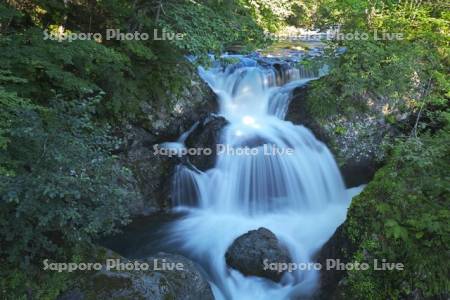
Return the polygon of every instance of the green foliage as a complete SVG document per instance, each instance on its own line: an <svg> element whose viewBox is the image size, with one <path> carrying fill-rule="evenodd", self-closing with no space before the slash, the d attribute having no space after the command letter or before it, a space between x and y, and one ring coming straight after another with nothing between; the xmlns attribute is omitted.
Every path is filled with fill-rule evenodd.
<svg viewBox="0 0 450 300"><path fill-rule="evenodd" d="M100 235L113 232L119 224L128 222L128 209L135 195L128 193L119 183L120 178L126 178L127 173L109 153L118 143L108 135L108 127L97 124L92 121L95 103L101 99L97 98L69 102L54 100L48 109L18 109L11 113L10 126L6 134L9 143L0 152L2 159L1 165L4 169L11 170L10 174L2 174L0 182L1 205L0 210L0 224L1 256L11 263L20 263L24 268L44 255L63 255L66 248L81 243L88 243Z"/></svg>
<svg viewBox="0 0 450 300"><path fill-rule="evenodd" d="M56 41L45 40L42 31L31 29L22 34L0 39L0 45L3 50L1 59L2 72L14 73L22 78L26 78L26 81L13 81L8 79L0 78L3 85L7 90L15 90L22 97L33 99L37 103L45 104L47 100L59 94L63 94L67 97L82 97L88 94L102 90L107 91L111 102L117 101L124 96L127 90L124 73L128 70L129 60L126 56L92 41L77 41L61 43ZM124 103L122 109L133 110ZM110 77L109 74L116 74Z"/></svg>
<svg viewBox="0 0 450 300"><path fill-rule="evenodd" d="M282 30L287 25L291 25L303 27L314 27L315 20L318 1L312 0L241 0L245 7L249 8L254 19L266 30L272 32L276 32Z"/></svg>
<svg viewBox="0 0 450 300"><path fill-rule="evenodd" d="M173 42L176 47L190 54L200 55L206 52L214 52L219 53L223 52L226 47L235 44L241 45L248 50L264 45L263 34L263 30L249 16L251 12L247 9L237 4L214 2L208 5L199 1L173 1L167 3L165 7L166 14L161 17L161 27L172 33L180 32L184 36L182 40L176 40Z"/></svg>
<svg viewBox="0 0 450 300"><path fill-rule="evenodd" d="M410 138L397 144L392 151L392 156L388 163L377 173L375 178L353 202L349 211L348 221L345 229L358 249L354 255L353 259L360 262L365 261L372 266L368 271L353 271L348 273L348 285L343 289L347 294L357 298L372 299L403 298L417 290L427 297L437 297L446 293L450 283L448 279L449 267L447 263L450 259L448 250L450 231L448 225L450 221L449 201L450 197L450 174L448 169L450 155L448 146L450 142L449 126L432 136L425 134L419 138ZM373 271L373 260L374 259L403 263L405 267L403 271Z"/></svg>
<svg viewBox="0 0 450 300"><path fill-rule="evenodd" d="M2 109L0 112L0 149L5 149L9 141L7 135L11 128L11 123L14 116L14 112L19 109L27 108L29 109L33 107L31 103L25 99L19 97L14 93L5 91L3 87L0 87L0 106ZM15 80L20 81L20 79L16 77L7 77L11 80ZM7 170L0 168L0 175L2 172ZM1 75L1 73L0 76L5 77Z"/></svg>
<svg viewBox="0 0 450 300"><path fill-rule="evenodd" d="M291 25L308 28L312 28L317 27L317 25L320 20L318 17L319 1L313 0L303 0L301 1L293 1L292 8L292 15L288 17L287 22Z"/></svg>
<svg viewBox="0 0 450 300"><path fill-rule="evenodd" d="M12 73L27 80L27 83L12 82L4 83L6 90L16 92L20 97L29 98L38 103L43 104L57 94L61 94L68 99L88 96L101 91L105 93L98 111L101 117L110 120L124 120L145 118L140 108L143 101L161 105L171 105L171 98L179 94L189 83L187 74L195 72L183 55L192 54L202 57L211 52L219 53L229 46L237 44L243 45L246 51L265 44L262 28L252 20L251 11L240 3L231 3L219 1L186 1L176 0L164 2L160 12L156 11L156 1L136 1L132 2L112 0L104 1L70 1L64 4L57 0L36 1L28 0L24 2L11 1L12 7L0 6L0 21L7 34L0 36L0 45L3 54L0 59L1 71ZM126 33L136 31L149 34L151 38L147 40L119 41L114 40L94 41L60 41L44 40L44 30L55 33L62 27L65 32L99 32L106 36L105 29L114 28ZM161 36L162 30L171 33L183 33L183 40L152 40L155 29Z"/></svg>
<svg viewBox="0 0 450 300"><path fill-rule="evenodd" d="M123 48L114 48L105 46L94 41L81 41L63 42L44 40L44 33L38 29L30 29L20 34L16 34L0 39L0 46L4 50L0 59L0 72L7 74L14 74L25 80L15 81L0 76L0 82L6 90L14 91L21 97L32 99L36 103L47 105L47 101L60 93L66 98L79 98L102 92L106 93L99 105L100 116L105 119L122 120L139 116L140 112L139 108L142 101L153 101L157 103L166 100L170 91L179 92L187 80L178 73L187 68L180 63L179 69L173 69L173 65L157 64L153 67L145 64L150 58L153 62L152 56L138 45L134 43L124 44Z"/></svg>
<svg viewBox="0 0 450 300"><path fill-rule="evenodd" d="M59 294L71 285L75 277L71 273L45 272L30 269L24 270L18 269L11 265L3 264L3 269L0 273L2 275L0 281L0 294L3 299L12 299L17 300L21 299L25 300L32 294L37 299L44 299L52 300L57 298Z"/></svg>
<svg viewBox="0 0 450 300"><path fill-rule="evenodd" d="M6 32L11 25L12 21L16 18L20 18L21 17L20 13L16 10L12 8L5 3L0 3L0 25L1 23L0 29L0 33Z"/></svg>
<svg viewBox="0 0 450 300"><path fill-rule="evenodd" d="M339 135L345 134L346 130L346 128L342 126L337 126L334 131L335 131L336 134Z"/></svg>
<svg viewBox="0 0 450 300"><path fill-rule="evenodd" d="M292 11L293 1L281 0L274 1L266 0L257 0L253 1L244 1L250 8L255 19L266 29L271 32L275 32L281 29L285 22L288 17L292 15Z"/></svg>
<svg viewBox="0 0 450 300"><path fill-rule="evenodd" d="M324 117L336 114L347 115L388 104L390 109L408 113L414 116L414 122L402 128L411 137L391 143L391 155L385 166L377 172L375 178L352 203L344 230L356 250L348 260L368 263L371 267L366 271L356 270L347 272L346 283L338 288L345 298L366 299L404 299L416 293L425 297L445 297L448 293L450 283L448 279L449 267L446 262L450 259L448 250L450 232L448 225L450 221L449 201L450 197L449 148L450 143L448 102L450 86L447 74L449 65L448 28L449 16L442 1L402 2L395 1L347 0L330 1L324 0L317 11L321 15L320 22L323 27L339 23L344 33L351 32L368 33L368 39L332 41L323 62L330 66L329 75L313 83L308 104L313 114ZM374 259L404 263L405 271L374 271ZM402 33L404 40L375 40L375 32ZM396 126L397 121L394 115L385 115L386 122ZM344 46L345 52L336 58L336 50Z"/></svg>
<svg viewBox="0 0 450 300"><path fill-rule="evenodd" d="M100 235L113 233L121 224L128 222L128 210L137 196L121 187L121 181L128 176L128 171L120 167L116 159L110 155L111 150L116 147L117 141L110 136L108 127L94 122L91 117L95 114L95 106L100 100L100 96L86 100L66 101L59 99L51 101L49 107L43 108L0 88L1 135L0 164L0 252L2 267L0 274L0 294L2 299L27 299L31 293L36 299L53 299L72 282L73 276L68 273L41 272L41 259L45 257L69 262L81 246L85 247ZM3 76L17 82L23 81L11 76Z"/></svg>
<svg viewBox="0 0 450 300"><path fill-rule="evenodd" d="M443 104L449 85L447 75L449 60L449 52L447 36L449 32L449 16L445 9L437 3L425 2L421 4L411 5L394 1L364 1L342 0L340 1L324 1L322 5L322 19L327 25L342 24L341 33L367 33L367 39L338 40L331 43L328 55L324 60L331 68L329 75L313 85L310 102L312 111L319 115L327 115L336 112L351 113L350 109L355 107L359 110L367 108L369 104L388 100L390 107L402 111L414 111L425 101L429 103L439 99ZM379 39L382 32L402 34L402 39L391 40ZM346 52L336 59L335 52L340 47L344 47Z"/></svg>

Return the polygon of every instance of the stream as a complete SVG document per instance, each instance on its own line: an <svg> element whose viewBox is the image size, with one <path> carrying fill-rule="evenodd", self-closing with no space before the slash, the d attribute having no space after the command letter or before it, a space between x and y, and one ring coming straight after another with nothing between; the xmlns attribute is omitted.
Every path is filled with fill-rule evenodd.
<svg viewBox="0 0 450 300"><path fill-rule="evenodd" d="M157 234L147 238L157 242L124 255L137 257L147 255L146 251L166 250L181 253L198 263L206 273L216 299L306 299L318 288L319 271L312 269L287 272L279 283L255 276L245 276L238 271L227 267L225 253L235 239L249 231L264 227L272 231L287 249L293 262L307 264L313 262L313 257L345 219L347 210L353 196L360 192L361 188L346 189L337 165L327 146L316 139L309 129L284 120L294 89L318 78L320 72L307 71L294 63L280 63L276 58L262 63L257 59L248 56L232 55L238 62L225 67L218 63L207 69L200 67L199 73L217 95L220 109L218 114L230 122L219 134L223 152L218 154L214 168L204 172L183 163L177 167L172 190L175 218L162 218ZM182 148L186 134L176 142L168 143L167 147ZM194 193L196 200L194 204L189 196Z"/></svg>

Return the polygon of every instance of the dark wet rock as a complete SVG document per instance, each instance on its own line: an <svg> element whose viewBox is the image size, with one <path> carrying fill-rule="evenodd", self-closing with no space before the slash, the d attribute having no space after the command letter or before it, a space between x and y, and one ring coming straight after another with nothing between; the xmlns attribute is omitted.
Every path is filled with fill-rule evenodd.
<svg viewBox="0 0 450 300"><path fill-rule="evenodd" d="M276 62L278 63L274 63L272 66L276 73L276 84L280 86L288 82L289 81L289 77L287 74L287 70L291 68L291 67L288 63L282 62Z"/></svg>
<svg viewBox="0 0 450 300"><path fill-rule="evenodd" d="M222 130L229 122L224 118L219 116L209 116L203 120L188 137L185 143L188 148L211 149L211 155L205 155L202 150L202 155L189 155L189 160L194 166L200 170L205 171L213 167L215 163L217 154L217 144L220 143L220 134Z"/></svg>
<svg viewBox="0 0 450 300"><path fill-rule="evenodd" d="M272 232L265 228L258 228L260 229L250 231L236 239L228 249L225 255L226 261L229 266L241 272L242 274L250 276L257 276L267 278L277 282L281 280L283 273L275 270L265 269L264 259L267 259L266 263L290 263L291 261L288 250L284 246L280 244L277 238Z"/></svg>
<svg viewBox="0 0 450 300"><path fill-rule="evenodd" d="M238 59L236 58L231 57L227 58L228 63L222 64L222 65L225 69L226 67L226 71L229 75L230 74L242 68L247 67L256 67L258 63L254 60L246 57L242 57ZM244 71L242 75L245 73Z"/></svg>
<svg viewBox="0 0 450 300"><path fill-rule="evenodd" d="M328 259L335 260L339 259L341 263L345 264L349 262L349 257L351 257L355 250L355 248L346 234L344 229L344 225L342 225L337 228L335 232L316 255L316 261L322 265L322 268L320 272L320 279L319 288L317 294L317 299L340 299L338 291L337 292L339 286L346 275L346 271L333 269L327 270L326 267Z"/></svg>
<svg viewBox="0 0 450 300"><path fill-rule="evenodd" d="M307 98L309 85L307 84L294 89L293 94L286 117L286 120L293 122L295 124L299 124L304 126L311 130L317 139L321 140L323 142L328 144L331 140L326 130L321 126L316 118L310 114L308 107Z"/></svg>
<svg viewBox="0 0 450 300"><path fill-rule="evenodd" d="M76 288L75 288L64 293L56 299L59 300L83 300L84 298L84 294L80 289Z"/></svg>
<svg viewBox="0 0 450 300"><path fill-rule="evenodd" d="M240 54L244 52L245 50L245 46L240 44L230 44L232 45L228 45L225 49L225 52L228 52L234 54Z"/></svg>
<svg viewBox="0 0 450 300"><path fill-rule="evenodd" d="M380 163L373 157L369 157L367 158L362 158L358 160L348 159L344 164L340 166L340 170L343 177L345 183L347 187L354 187L366 184L372 180L376 172L380 168Z"/></svg>
<svg viewBox="0 0 450 300"><path fill-rule="evenodd" d="M111 236L107 236L98 241L100 245L118 253L121 253L124 257L143 258L151 254L159 252L166 248L164 243L160 243L167 238L167 232L159 229L164 228L184 217L184 213L175 213L168 211L170 212L160 212L147 215L139 215L134 217L131 223L122 228L121 232L115 234Z"/></svg>
<svg viewBox="0 0 450 300"><path fill-rule="evenodd" d="M130 299L163 300L169 299L180 300L194 300L199 299L212 300L214 299L211 288L203 275L196 265L191 261L179 255L160 253L157 255L140 261L141 264L145 262L149 264L149 270L137 270L125 271L112 269L108 271L105 267L100 271L83 273L83 277L78 280L71 289L61 294L57 300L112 299ZM170 270L161 270L163 263L166 265L177 266L177 268ZM119 257L121 263L134 262Z"/></svg>

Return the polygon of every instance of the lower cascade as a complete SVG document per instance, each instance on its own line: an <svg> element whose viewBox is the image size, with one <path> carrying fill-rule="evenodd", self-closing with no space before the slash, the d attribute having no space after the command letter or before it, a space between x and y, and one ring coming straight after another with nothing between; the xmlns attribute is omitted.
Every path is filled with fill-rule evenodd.
<svg viewBox="0 0 450 300"><path fill-rule="evenodd" d="M319 269L312 259L314 255L345 219L347 208L355 191L346 189L333 156L324 144L315 138L309 129L284 120L294 88L316 79L318 75L290 65L281 67L268 64L258 64L255 60L235 55L240 63L225 67L216 65L209 69L199 68L200 74L218 96L220 109L219 114L229 122L220 134L220 143L217 149L217 159L214 167L204 172L186 164L180 164L176 169L172 191L175 209L186 213L185 217L173 223L168 233L170 241L176 244L183 252L201 265L207 273L216 299L302 299L310 297L318 287ZM256 276L246 276L228 266L225 257L227 250L239 236L262 227L269 229L287 250L293 263L298 267L286 271L279 282ZM277 266L264 260L260 262L267 268Z"/></svg>

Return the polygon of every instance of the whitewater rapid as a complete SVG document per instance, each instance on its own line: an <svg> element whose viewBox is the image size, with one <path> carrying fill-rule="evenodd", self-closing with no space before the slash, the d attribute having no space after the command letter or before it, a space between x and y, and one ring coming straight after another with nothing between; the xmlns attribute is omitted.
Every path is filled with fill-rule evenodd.
<svg viewBox="0 0 450 300"><path fill-rule="evenodd" d="M353 195L359 193L359 189L347 190L333 156L324 144L315 138L309 129L284 120L294 88L305 84L317 78L317 72L306 71L294 65L285 63L261 64L254 59L234 55L240 62L226 67L218 64L208 69L200 68L199 73L217 95L220 107L219 114L230 122L221 132L220 143L231 149L246 148L253 149L252 155L237 155L229 151L218 155L214 168L204 172L182 165L178 165L172 190L175 209L185 211L187 216L171 225L169 233L169 240L178 245L184 253L199 263L206 271L216 299L300 299L309 297L318 286L318 270L295 271L285 274L280 283L257 277L248 277L226 266L225 253L236 237L263 226L273 232L288 249L294 263L311 263L314 255L345 219L347 209ZM288 149L293 151L286 155Z"/></svg>

